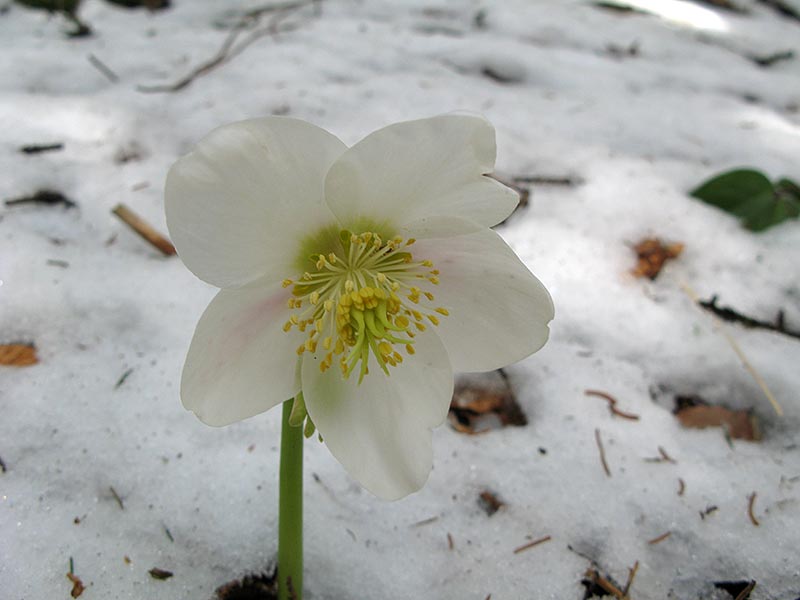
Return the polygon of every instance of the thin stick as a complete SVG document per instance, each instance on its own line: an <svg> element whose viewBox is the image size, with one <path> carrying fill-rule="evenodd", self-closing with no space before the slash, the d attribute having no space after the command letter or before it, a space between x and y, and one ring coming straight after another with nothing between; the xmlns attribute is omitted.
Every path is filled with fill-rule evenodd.
<svg viewBox="0 0 800 600"><path fill-rule="evenodd" d="M754 507L757 494L755 491L748 496L748 507L747 511L749 519L754 526L759 526L760 524L754 514Z"/></svg>
<svg viewBox="0 0 800 600"><path fill-rule="evenodd" d="M624 598L628 598L629 592L632 585L634 579L638 571L639 566L639 562L640 561L636 560L634 566L629 570L629 574L628 579L625 586L623 590L623 594Z"/></svg>
<svg viewBox="0 0 800 600"><path fill-rule="evenodd" d="M171 256L176 254L175 246L164 236L158 232L138 215L129 208L123 204L119 204L111 211L136 232L141 237L167 256Z"/></svg>
<svg viewBox="0 0 800 600"><path fill-rule="evenodd" d="M552 539L550 535L547 535L543 537L523 545L516 548L513 551L514 554L518 554L526 550L551 540Z"/></svg>
<svg viewBox="0 0 800 600"><path fill-rule="evenodd" d="M677 491L678 496L683 496L685 492L686 486L685 481L681 478L678 479L679 485L678 493Z"/></svg>
<svg viewBox="0 0 800 600"><path fill-rule="evenodd" d="M594 582L596 584L608 593L621 600L625 597L623 592L614 584L604 577L595 569L590 569L586 572L586 576L591 578Z"/></svg>
<svg viewBox="0 0 800 600"><path fill-rule="evenodd" d="M449 533L447 533L448 548L451 552L454 548L454 541L452 535Z"/></svg>
<svg viewBox="0 0 800 600"><path fill-rule="evenodd" d="M112 83L117 83L119 80L119 76L111 69L104 63L93 54L89 54L88 59L91 64Z"/></svg>
<svg viewBox="0 0 800 600"><path fill-rule="evenodd" d="M612 414L630 420L639 420L640 416L630 413L624 412L616 408L617 401L614 397L607 393L597 390L587 389L584 393L588 396L593 396L602 398L608 401L610 410Z"/></svg>
<svg viewBox="0 0 800 600"><path fill-rule="evenodd" d="M663 447L659 446L658 445L658 449L659 453L664 460L671 463L676 464L677 461L676 461L665 451Z"/></svg>
<svg viewBox="0 0 800 600"><path fill-rule="evenodd" d="M665 540L671 536L671 531L664 532L666 533L660 535L655 538L652 539L647 542L650 545L655 545Z"/></svg>
<svg viewBox="0 0 800 600"><path fill-rule="evenodd" d="M747 600L750 594L756 586L756 582L752 579L749 584L736 596L735 600Z"/></svg>
<svg viewBox="0 0 800 600"><path fill-rule="evenodd" d="M124 510L124 506L122 498L119 495L113 486L110 486L109 488L112 495L118 504L121 510Z"/></svg>
<svg viewBox="0 0 800 600"><path fill-rule="evenodd" d="M722 322L716 315L712 315L712 319L715 325L716 329L720 331L739 358L745 368L757 383L763 393L767 398L778 416L783 416L783 410L764 380L752 365L744 354L740 347L730 334L726 330ZM699 304L700 300L694 290L685 283L679 283L680 287L695 304Z"/></svg>
<svg viewBox="0 0 800 600"><path fill-rule="evenodd" d="M595 437L597 446L598 446L600 458L603 469L608 477L612 476L606 460L605 453L601 438L599 429L595 429Z"/></svg>

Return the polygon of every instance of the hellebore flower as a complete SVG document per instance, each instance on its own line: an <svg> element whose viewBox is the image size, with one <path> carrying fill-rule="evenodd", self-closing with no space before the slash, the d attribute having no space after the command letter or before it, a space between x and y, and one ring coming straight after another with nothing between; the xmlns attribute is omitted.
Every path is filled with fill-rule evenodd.
<svg viewBox="0 0 800 600"><path fill-rule="evenodd" d="M553 308L549 293L490 227L505 219L519 202L516 193L485 175L493 169L496 154L494 129L480 116L452 114L391 125L373 133L349 148L327 131L293 118L269 117L229 124L212 132L170 169L166 185L166 215L170 233L184 264L200 278L221 289L199 321L183 370L181 393L183 404L207 424L221 426L258 414L302 392L309 417L336 458L355 479L380 498L397 499L417 490L425 483L432 465L432 429L445 420L453 390L453 371L487 371L523 359L546 343Z"/></svg>

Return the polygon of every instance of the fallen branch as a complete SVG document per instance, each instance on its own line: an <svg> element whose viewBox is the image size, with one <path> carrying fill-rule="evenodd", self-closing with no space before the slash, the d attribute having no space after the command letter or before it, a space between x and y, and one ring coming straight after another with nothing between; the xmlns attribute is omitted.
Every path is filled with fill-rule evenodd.
<svg viewBox="0 0 800 600"><path fill-rule="evenodd" d="M796 331L790 330L785 327L785 320L783 310L779 311L774 323L764 321L745 315L730 307L721 307L717 305L718 298L715 294L710 300L703 301L703 300L698 301L699 306L712 313L723 321L737 323L748 328L752 328L763 329L783 334L800 340L800 331Z"/></svg>
<svg viewBox="0 0 800 600"><path fill-rule="evenodd" d="M146 86L142 85L137 86L137 90L144 93L166 93L180 91L189 85L197 78L204 76L217 67L227 62L244 51L249 46L262 37L294 30L299 26L295 24L288 24L281 27L279 22L288 14L305 6L318 5L319 0L303 0L299 1L266 6L249 11L234 25L218 51L213 57L199 65L182 78L171 84ZM247 28L257 25L262 15L268 13L275 13L270 23L263 28L254 30L237 45L236 41Z"/></svg>
<svg viewBox="0 0 800 600"><path fill-rule="evenodd" d="M111 211L136 232L141 237L167 256L171 256L176 254L175 248L171 242L135 213L129 208L123 204L119 204Z"/></svg>
<svg viewBox="0 0 800 600"><path fill-rule="evenodd" d="M739 346L729 333L724 329L722 321L715 315L711 316L716 320L715 324L726 340L737 355L745 368L757 383L778 416L783 416L783 410L772 393L764 380L748 360ZM700 303L698 296L691 287L684 283L679 284L684 293L696 304Z"/></svg>

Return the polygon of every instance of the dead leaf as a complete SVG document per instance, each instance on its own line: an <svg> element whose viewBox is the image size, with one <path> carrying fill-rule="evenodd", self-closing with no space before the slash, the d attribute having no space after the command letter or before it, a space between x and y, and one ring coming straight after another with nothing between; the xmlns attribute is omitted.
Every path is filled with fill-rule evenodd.
<svg viewBox="0 0 800 600"><path fill-rule="evenodd" d="M698 404L678 409L675 414L682 426L689 428L696 428L701 429L709 427L722 427L726 428L731 438L752 441L757 441L761 439L757 418L745 410L731 410L721 406Z"/></svg>
<svg viewBox="0 0 800 600"><path fill-rule="evenodd" d="M80 597L85 589L85 587L80 578L71 573L67 573L66 576L73 584L70 594L72 598L76 598Z"/></svg>
<svg viewBox="0 0 800 600"><path fill-rule="evenodd" d="M488 516L491 516L506 504L499 499L495 493L487 489L480 493L478 502L482 509L486 512Z"/></svg>
<svg viewBox="0 0 800 600"><path fill-rule="evenodd" d="M527 424L527 419L517 402L502 370L492 373L460 377L454 391L449 414L450 424L459 432L471 434L482 433L505 426L522 426Z"/></svg>
<svg viewBox="0 0 800 600"><path fill-rule="evenodd" d="M21 367L34 365L38 363L35 344L30 343L18 343L12 344L0 345L0 365Z"/></svg>
<svg viewBox="0 0 800 600"><path fill-rule="evenodd" d="M684 249L684 244L680 243L672 243L665 245L657 238L643 239L632 248L637 254L638 261L636 267L630 272L636 277L647 277L653 280L658 276L666 261L678 257Z"/></svg>

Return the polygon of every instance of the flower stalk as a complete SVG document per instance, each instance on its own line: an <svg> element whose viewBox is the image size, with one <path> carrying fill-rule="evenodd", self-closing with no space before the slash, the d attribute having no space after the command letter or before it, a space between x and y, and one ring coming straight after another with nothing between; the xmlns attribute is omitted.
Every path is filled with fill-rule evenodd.
<svg viewBox="0 0 800 600"><path fill-rule="evenodd" d="M303 426L293 426L290 422L294 400L287 400L283 405L280 464L278 546L278 577L279 583L278 596L279 600L302 600L303 578Z"/></svg>

